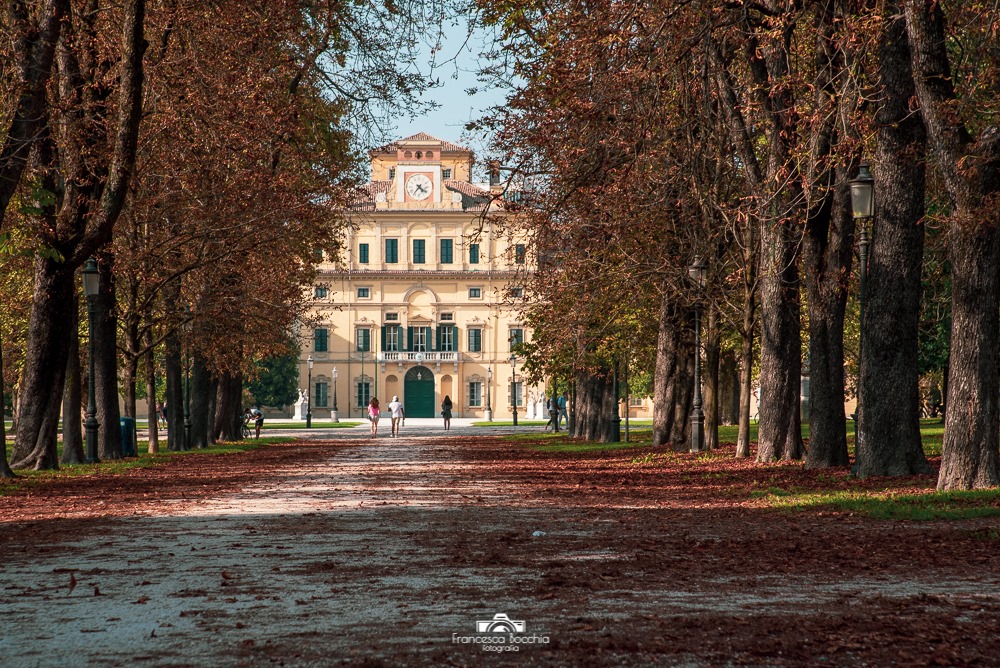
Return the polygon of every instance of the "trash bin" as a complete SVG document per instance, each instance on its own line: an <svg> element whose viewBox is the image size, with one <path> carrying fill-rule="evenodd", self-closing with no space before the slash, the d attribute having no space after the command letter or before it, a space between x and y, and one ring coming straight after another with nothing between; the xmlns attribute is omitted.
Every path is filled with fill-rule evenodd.
<svg viewBox="0 0 1000 668"><path fill-rule="evenodd" d="M136 436L136 424L135 419L123 416L120 420L122 439L122 455L125 457L133 457L137 456Z"/></svg>

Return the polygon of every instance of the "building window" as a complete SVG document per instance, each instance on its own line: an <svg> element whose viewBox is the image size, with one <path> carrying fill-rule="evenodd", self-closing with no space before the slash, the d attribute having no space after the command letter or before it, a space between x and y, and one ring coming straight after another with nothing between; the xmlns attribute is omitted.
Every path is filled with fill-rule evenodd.
<svg viewBox="0 0 1000 668"><path fill-rule="evenodd" d="M314 330L314 352L327 352L328 348L328 330L324 328L319 328Z"/></svg>
<svg viewBox="0 0 1000 668"><path fill-rule="evenodd" d="M388 321L398 321L399 317L398 313L392 312L394 313L386 313L385 316L385 320Z"/></svg>
<svg viewBox="0 0 1000 668"><path fill-rule="evenodd" d="M523 343L523 337L524 333L522 328L511 328L509 331L510 350L513 351L515 346Z"/></svg>
<svg viewBox="0 0 1000 668"><path fill-rule="evenodd" d="M357 299L371 299L371 289L368 287L357 287Z"/></svg>
<svg viewBox="0 0 1000 668"><path fill-rule="evenodd" d="M369 243L359 243L359 264L369 264Z"/></svg>
<svg viewBox="0 0 1000 668"><path fill-rule="evenodd" d="M508 294L510 298L523 298L524 294L523 287L512 287L508 289Z"/></svg>
<svg viewBox="0 0 1000 668"><path fill-rule="evenodd" d="M443 264L451 264L453 261L453 239L440 239L440 262Z"/></svg>
<svg viewBox="0 0 1000 668"><path fill-rule="evenodd" d="M399 247L399 240L395 238L387 238L385 241L385 263L398 263Z"/></svg>
<svg viewBox="0 0 1000 668"><path fill-rule="evenodd" d="M443 325L438 327L438 350L444 352L454 352L454 333L455 327L451 325Z"/></svg>
<svg viewBox="0 0 1000 668"><path fill-rule="evenodd" d="M413 239L413 247L412 262L415 264L421 264L425 263L426 247L426 242L422 239Z"/></svg>
<svg viewBox="0 0 1000 668"><path fill-rule="evenodd" d="M468 352L482 352L482 328L468 328Z"/></svg>
<svg viewBox="0 0 1000 668"><path fill-rule="evenodd" d="M645 398L641 396L630 395L629 400L629 407L644 407Z"/></svg>
<svg viewBox="0 0 1000 668"><path fill-rule="evenodd" d="M526 255L526 248L524 244L517 244L515 247L515 264L524 264Z"/></svg>
<svg viewBox="0 0 1000 668"><path fill-rule="evenodd" d="M448 168L449 169L443 169L442 172L442 178L445 179L451 179L452 177L452 169Z"/></svg>
<svg viewBox="0 0 1000 668"><path fill-rule="evenodd" d="M482 288L478 287L470 287L468 291L468 295L470 299L482 299Z"/></svg>
<svg viewBox="0 0 1000 668"><path fill-rule="evenodd" d="M396 352L400 351L400 327L397 325L386 325L383 329L383 343L382 347L384 351L391 352Z"/></svg>
<svg viewBox="0 0 1000 668"><path fill-rule="evenodd" d="M454 314L451 312L442 312L440 315L440 321L454 321Z"/></svg>
<svg viewBox="0 0 1000 668"><path fill-rule="evenodd" d="M316 382L311 406L323 408L328 406L328 383L324 382Z"/></svg>
<svg viewBox="0 0 1000 668"><path fill-rule="evenodd" d="M428 348L427 346L428 332L430 328L420 327L416 327L412 329L411 350L415 352L427 352Z"/></svg>
<svg viewBox="0 0 1000 668"><path fill-rule="evenodd" d="M396 168L394 167L389 167L388 170L388 179L391 180L395 178Z"/></svg>
<svg viewBox="0 0 1000 668"><path fill-rule="evenodd" d="M356 406L359 408L366 407L370 401L371 395L371 384L367 381L359 381L356 385Z"/></svg>
<svg viewBox="0 0 1000 668"><path fill-rule="evenodd" d="M313 247L312 253L314 261L319 262L323 262L323 252L322 248L318 247Z"/></svg>
<svg viewBox="0 0 1000 668"><path fill-rule="evenodd" d="M480 245L477 243L471 243L469 246L469 264L478 264L480 260Z"/></svg>
<svg viewBox="0 0 1000 668"><path fill-rule="evenodd" d="M477 408L482 406L482 382L469 382L468 406L471 408Z"/></svg>
<svg viewBox="0 0 1000 668"><path fill-rule="evenodd" d="M358 328L356 331L357 351L362 352L369 352L371 349L371 330L368 328Z"/></svg>
<svg viewBox="0 0 1000 668"><path fill-rule="evenodd" d="M316 286L314 289L314 298L318 299L322 299L328 297L328 288L320 286Z"/></svg>
<svg viewBox="0 0 1000 668"><path fill-rule="evenodd" d="M512 383L513 394L516 399L516 406L521 407L524 405L523 400L524 396L523 391L523 382Z"/></svg>

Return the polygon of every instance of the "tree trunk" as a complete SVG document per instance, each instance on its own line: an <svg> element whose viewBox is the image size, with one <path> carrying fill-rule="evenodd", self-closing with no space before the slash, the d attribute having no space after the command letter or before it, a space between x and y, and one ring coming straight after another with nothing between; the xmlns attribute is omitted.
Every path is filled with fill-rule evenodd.
<svg viewBox="0 0 1000 668"><path fill-rule="evenodd" d="M62 449L61 464L65 465L85 463L82 428L82 401L83 397L82 386L83 378L81 370L79 336L79 308L72 310L73 320L66 325L69 338L69 351L64 388L62 412Z"/></svg>
<svg viewBox="0 0 1000 668"><path fill-rule="evenodd" d="M93 337L94 349L95 397L99 425L99 456L101 460L121 459L123 455L117 364L117 319L115 315L115 291L113 273L113 255L103 254L99 257L100 290L96 300Z"/></svg>
<svg viewBox="0 0 1000 668"><path fill-rule="evenodd" d="M148 452L155 455L159 450L159 417L157 409L155 374L155 357L153 348L150 346L145 354L146 385L148 430ZM146 333L147 343L151 336L151 332Z"/></svg>
<svg viewBox="0 0 1000 668"><path fill-rule="evenodd" d="M168 445L168 451L180 451L185 449L184 439L183 380L181 357L181 343L177 331L172 331L165 337L165 365Z"/></svg>
<svg viewBox="0 0 1000 668"><path fill-rule="evenodd" d="M739 369L734 351L730 350L725 350L720 353L719 374L719 424L728 426L737 425L739 421L740 395Z"/></svg>
<svg viewBox="0 0 1000 668"><path fill-rule="evenodd" d="M613 420L616 399L614 395L614 385L610 369L603 369L601 374L593 374L583 370L577 372L577 396L576 425L577 433L573 435L589 441L596 441L604 443L612 442L613 433L616 426Z"/></svg>
<svg viewBox="0 0 1000 668"><path fill-rule="evenodd" d="M705 345L705 369L703 374L704 384L703 396L705 427L705 449L710 450L716 449L719 445L720 363L721 334L715 308L706 306L708 312Z"/></svg>
<svg viewBox="0 0 1000 668"><path fill-rule="evenodd" d="M751 398L752 392L755 316L755 305L756 301L753 291L748 287L745 291L745 296L741 336L740 363L740 407L737 445L735 458L746 458L751 457L750 434Z"/></svg>
<svg viewBox="0 0 1000 668"><path fill-rule="evenodd" d="M5 403L4 390L4 384L3 380L4 376L3 356L2 351L2 338L0 338L0 442L3 446L0 450L0 477L5 478L11 478L16 477L9 465L6 454L6 430L4 410Z"/></svg>
<svg viewBox="0 0 1000 668"><path fill-rule="evenodd" d="M903 0L915 87L929 143L936 158L937 166L954 207L949 232L952 267L952 318L946 424L938 484L940 490L992 487L1000 485L1000 454L998 450L998 351L998 309L1000 305L1000 215L996 202L1000 191L1000 131L995 124L983 123L978 137L974 138L957 110L961 105L953 83L943 5L927 0ZM987 9L982 9L985 20L994 19Z"/></svg>
<svg viewBox="0 0 1000 668"><path fill-rule="evenodd" d="M675 323L675 308L665 295L661 301L656 357L654 370L653 429L652 446L668 445L673 428L675 379L677 363L678 332Z"/></svg>
<svg viewBox="0 0 1000 668"><path fill-rule="evenodd" d="M846 180L837 176L833 191L823 201L818 211L808 219L804 244L805 271L808 296L809 328L809 379L810 439L806 462L807 469L849 466L846 432L843 339L848 276L850 271L854 225Z"/></svg>
<svg viewBox="0 0 1000 668"><path fill-rule="evenodd" d="M11 22L5 25L5 32L12 27L13 46L17 67L12 69L19 75L17 83L18 95L17 105L9 120L0 154L0 223L3 222L9 203L21 181L22 175L27 166L32 147L48 120L46 105L47 84L51 76L54 57L64 18L69 10L70 0L50 0L44 3L29 3L35 6L37 23L32 23L25 11L25 3L8 3Z"/></svg>
<svg viewBox="0 0 1000 668"><path fill-rule="evenodd" d="M881 106L877 111L878 141L877 158L874 170L879 205L874 230L861 335L860 408L855 468L859 477L928 473L930 468L922 449L919 420L920 415L918 353L918 338L924 234L925 164L926 138L920 115L910 108L914 92L904 19L890 15L880 44Z"/></svg>
<svg viewBox="0 0 1000 668"><path fill-rule="evenodd" d="M57 435L68 354L68 338L66 334L66 323L72 322L75 303L73 288L74 268L70 264L40 255L34 262L34 281L32 307L28 330L25 364L20 385L20 396L32 398L20 404L15 444L11 459L13 468L53 469L58 467Z"/></svg>
<svg viewBox="0 0 1000 668"><path fill-rule="evenodd" d="M214 431L220 436L221 440L231 442L240 440L242 436L241 432L242 396L242 376L226 371L219 381L217 394L215 424Z"/></svg>
<svg viewBox="0 0 1000 668"><path fill-rule="evenodd" d="M214 428L217 412L218 388L220 384L219 379L215 374L210 375L208 394L208 406L206 424L206 438L209 446L215 445L217 432Z"/></svg>
<svg viewBox="0 0 1000 668"><path fill-rule="evenodd" d="M678 347L678 361L674 378L674 399L672 428L670 441L672 449L676 452L690 452L690 419L693 400L693 383L694 361L693 342L683 341Z"/></svg>
<svg viewBox="0 0 1000 668"><path fill-rule="evenodd" d="M191 424L191 448L204 448L208 446L209 440L208 434L211 421L209 411L210 404L209 395L211 384L209 371L202 358L196 354L193 358L191 370L190 389L191 393L190 402Z"/></svg>
<svg viewBox="0 0 1000 668"><path fill-rule="evenodd" d="M802 449L800 412L801 348L796 244L791 239L790 220L764 220L761 233L761 338L760 419L758 429L758 462L801 459Z"/></svg>

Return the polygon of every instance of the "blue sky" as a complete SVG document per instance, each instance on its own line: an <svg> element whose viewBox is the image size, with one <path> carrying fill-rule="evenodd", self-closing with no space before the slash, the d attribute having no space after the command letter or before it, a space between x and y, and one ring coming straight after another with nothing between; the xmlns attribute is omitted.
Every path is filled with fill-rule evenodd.
<svg viewBox="0 0 1000 668"><path fill-rule="evenodd" d="M488 137L465 135L464 127L466 123L477 118L489 107L503 103L504 93L494 88L484 90L477 80L476 73L483 36L477 33L465 44L466 25L445 26L445 38L437 54L435 66L431 67L432 50L428 47L420 62L440 84L428 90L422 99L438 102L439 107L414 119L399 118L392 138L402 138L421 132L471 148L479 159L483 159ZM477 89L476 95L469 95L467 91L473 88Z"/></svg>

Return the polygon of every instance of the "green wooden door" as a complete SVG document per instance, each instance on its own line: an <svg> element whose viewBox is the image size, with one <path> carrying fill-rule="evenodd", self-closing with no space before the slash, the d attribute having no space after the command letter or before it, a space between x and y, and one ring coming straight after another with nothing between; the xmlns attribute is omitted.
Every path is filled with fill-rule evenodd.
<svg viewBox="0 0 1000 668"><path fill-rule="evenodd" d="M417 366L410 369L406 374L404 380L404 409L407 417L435 417L435 398L433 373L427 367Z"/></svg>

